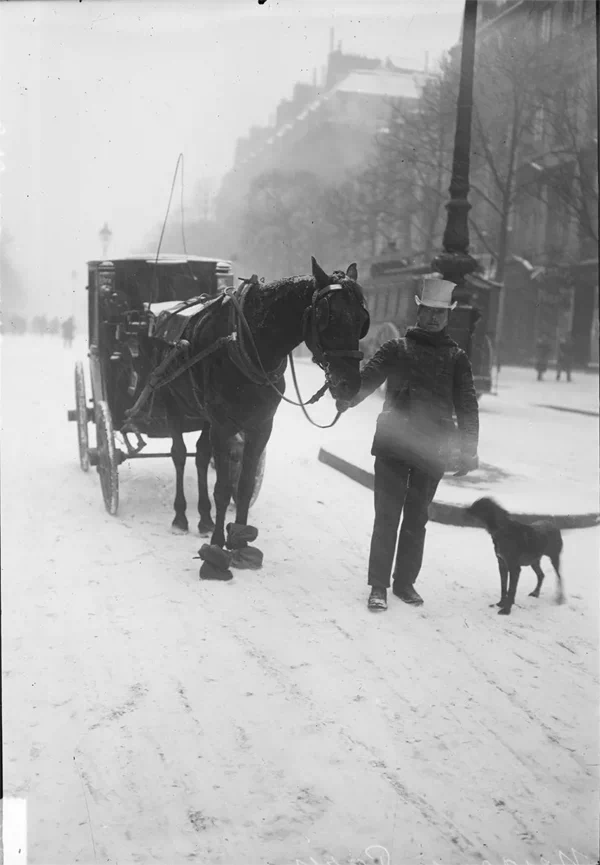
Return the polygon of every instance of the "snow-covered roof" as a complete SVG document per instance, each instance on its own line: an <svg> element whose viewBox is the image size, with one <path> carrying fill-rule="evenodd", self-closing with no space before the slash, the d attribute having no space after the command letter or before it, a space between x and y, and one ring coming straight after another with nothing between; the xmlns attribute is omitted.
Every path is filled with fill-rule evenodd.
<svg viewBox="0 0 600 865"><path fill-rule="evenodd" d="M351 72L343 79L334 86L333 91L345 93L356 93L368 95L398 98L406 98L417 99L420 95L422 75L410 72L401 73L385 69L376 69L374 70L356 70Z"/></svg>

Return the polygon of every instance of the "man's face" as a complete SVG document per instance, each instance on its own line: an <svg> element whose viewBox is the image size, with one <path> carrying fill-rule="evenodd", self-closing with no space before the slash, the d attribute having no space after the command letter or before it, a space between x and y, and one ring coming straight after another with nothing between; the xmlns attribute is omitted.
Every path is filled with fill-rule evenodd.
<svg viewBox="0 0 600 865"><path fill-rule="evenodd" d="M439 332L447 326L448 322L448 310L430 307L421 305L418 310L417 319L418 326L427 331L432 332Z"/></svg>

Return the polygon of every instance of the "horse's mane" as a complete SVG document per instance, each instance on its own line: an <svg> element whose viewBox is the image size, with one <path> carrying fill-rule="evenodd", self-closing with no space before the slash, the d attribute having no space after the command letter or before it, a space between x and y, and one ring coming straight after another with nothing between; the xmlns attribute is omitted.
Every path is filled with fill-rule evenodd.
<svg viewBox="0 0 600 865"><path fill-rule="evenodd" d="M310 282L316 289L316 283L313 275L303 275L284 278L267 283L258 283L255 287L256 297L261 299L258 302L260 306L267 306L276 299L283 298L289 293L295 292L300 288L305 288ZM364 294L360 285L348 278L344 271L335 269L331 275L332 284L338 282L342 284L346 287L351 288L359 299L364 302Z"/></svg>

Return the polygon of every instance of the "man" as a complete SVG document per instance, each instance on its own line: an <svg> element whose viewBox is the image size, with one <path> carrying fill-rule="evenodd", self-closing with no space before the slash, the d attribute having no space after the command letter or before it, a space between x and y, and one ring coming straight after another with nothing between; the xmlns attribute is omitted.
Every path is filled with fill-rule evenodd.
<svg viewBox="0 0 600 865"><path fill-rule="evenodd" d="M536 357L535 366L537 373L537 381L543 381L543 374L548 370L548 363L551 351L551 345L547 338L543 336L536 342Z"/></svg>
<svg viewBox="0 0 600 865"><path fill-rule="evenodd" d="M572 344L570 338L560 340L557 360L556 375L556 380L560 381L562 371L566 371L567 382L571 382L572 368Z"/></svg>
<svg viewBox="0 0 600 865"><path fill-rule="evenodd" d="M393 578L393 593L407 604L419 605L424 602L413 586L421 568L429 506L448 464L455 432L453 410L457 416L460 456L457 474L462 475L476 468L479 426L477 401L469 358L446 332L452 296L455 285L434 275L423 278L421 297L414 297L418 306L417 325L407 330L405 337L388 340L362 369L360 391L350 403L337 402L338 411L357 405L387 380L384 408L378 419L371 453L375 456L374 473L375 518L369 560L368 583L371 588L368 604L370 610L387 610L387 596L395 551L396 556ZM398 529L402 513L402 524L398 538Z"/></svg>

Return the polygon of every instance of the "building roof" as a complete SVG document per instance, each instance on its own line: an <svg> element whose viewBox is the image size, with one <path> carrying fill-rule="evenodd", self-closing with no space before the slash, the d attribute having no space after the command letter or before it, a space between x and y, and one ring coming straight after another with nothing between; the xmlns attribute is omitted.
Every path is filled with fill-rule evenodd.
<svg viewBox="0 0 600 865"><path fill-rule="evenodd" d="M386 97L418 99L421 91L423 73L411 72L397 72L382 68L372 70L353 70L333 87L333 92L352 93Z"/></svg>

